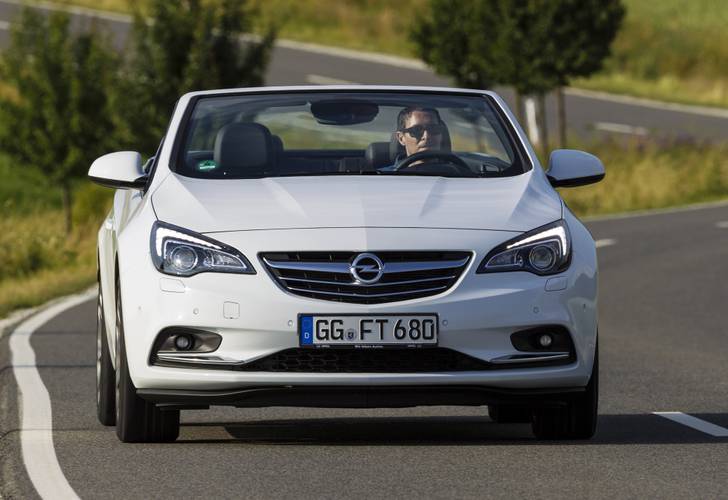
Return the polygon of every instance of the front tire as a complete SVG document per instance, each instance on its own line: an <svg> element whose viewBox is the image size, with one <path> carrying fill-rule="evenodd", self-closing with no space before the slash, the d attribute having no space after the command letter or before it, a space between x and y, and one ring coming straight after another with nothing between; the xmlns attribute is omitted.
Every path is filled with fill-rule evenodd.
<svg viewBox="0 0 728 500"><path fill-rule="evenodd" d="M598 394L599 356L597 347L591 376L585 391L569 401L565 407L551 408L539 408L534 411L532 426L533 433L539 439L553 440L558 439L590 439L596 432L598 413Z"/></svg>
<svg viewBox="0 0 728 500"><path fill-rule="evenodd" d="M114 426L116 422L115 387L115 372L111 360L111 356L109 351L107 334L105 324L105 318L103 310L103 300L100 281L97 299L97 342L96 377L97 416L100 423L105 426Z"/></svg>
<svg viewBox="0 0 728 500"><path fill-rule="evenodd" d="M116 294L116 324L117 330L116 369L116 432L119 439L123 442L171 442L176 440L179 434L180 420L180 410L174 410L162 411L153 404L146 401L137 395L135 387L129 373L125 344L120 291L117 279Z"/></svg>

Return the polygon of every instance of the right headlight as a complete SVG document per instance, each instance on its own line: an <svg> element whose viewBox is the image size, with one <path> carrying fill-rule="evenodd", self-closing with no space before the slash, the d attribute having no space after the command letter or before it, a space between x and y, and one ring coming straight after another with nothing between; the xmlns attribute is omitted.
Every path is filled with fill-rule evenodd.
<svg viewBox="0 0 728 500"><path fill-rule="evenodd" d="M178 276L190 276L204 272L232 273L241 274L255 274L255 270L243 254L231 247L201 234L163 222L157 220L152 227L150 242L152 260L159 271L163 273Z"/></svg>
<svg viewBox="0 0 728 500"><path fill-rule="evenodd" d="M523 234L500 245L488 253L478 268L477 273L485 273L515 271L525 271L540 275L547 275L559 273L568 267L571 257L571 240L567 225L563 219Z"/></svg>

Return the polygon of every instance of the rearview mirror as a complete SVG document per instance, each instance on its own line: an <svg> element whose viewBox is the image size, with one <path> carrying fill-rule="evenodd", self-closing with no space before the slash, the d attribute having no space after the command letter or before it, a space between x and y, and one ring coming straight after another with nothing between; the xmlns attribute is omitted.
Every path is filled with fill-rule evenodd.
<svg viewBox="0 0 728 500"><path fill-rule="evenodd" d="M550 156L549 165L546 175L550 183L553 187L572 187L586 185L601 181L605 175L605 170L601 161L595 156L585 152L576 150L561 149L553 151Z"/></svg>
<svg viewBox="0 0 728 500"><path fill-rule="evenodd" d="M122 151L107 154L95 160L88 171L88 175L91 180L103 186L121 189L142 189L146 184L148 177L143 169L140 152Z"/></svg>
<svg viewBox="0 0 728 500"><path fill-rule="evenodd" d="M343 99L339 100L330 100L318 101L311 103L311 111L317 122L326 125L351 125L371 122L377 115L379 111L378 105L370 101L351 99Z"/></svg>

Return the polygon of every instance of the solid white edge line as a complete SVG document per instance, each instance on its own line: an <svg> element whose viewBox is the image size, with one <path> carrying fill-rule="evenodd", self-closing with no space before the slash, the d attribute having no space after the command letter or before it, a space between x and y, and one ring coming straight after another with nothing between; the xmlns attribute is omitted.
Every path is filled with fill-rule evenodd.
<svg viewBox="0 0 728 500"><path fill-rule="evenodd" d="M654 414L710 435L716 437L728 437L728 429L719 426L703 420L681 412L670 411L668 412L652 412Z"/></svg>
<svg viewBox="0 0 728 500"><path fill-rule="evenodd" d="M31 336L39 328L59 314L89 300L95 296L96 292L95 288L85 292L67 297L51 305L25 320L11 332L9 340L13 373L19 388L20 435L23 462L33 485L41 498L78 498L62 471L54 448L52 430L52 411L50 397L37 369L35 353L30 343Z"/></svg>
<svg viewBox="0 0 728 500"><path fill-rule="evenodd" d="M720 229L724 229L728 228L728 221L719 221L715 223L715 227L719 228Z"/></svg>

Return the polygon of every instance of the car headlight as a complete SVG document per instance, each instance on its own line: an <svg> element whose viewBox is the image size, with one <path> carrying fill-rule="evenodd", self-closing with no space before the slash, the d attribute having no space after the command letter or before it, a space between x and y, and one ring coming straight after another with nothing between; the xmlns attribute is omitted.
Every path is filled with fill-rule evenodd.
<svg viewBox="0 0 728 500"><path fill-rule="evenodd" d="M484 273L514 271L525 271L540 275L549 275L563 271L568 267L571 257L571 241L568 229L564 220L559 220L523 234L498 246L487 255L478 268L477 273Z"/></svg>
<svg viewBox="0 0 728 500"><path fill-rule="evenodd" d="M231 247L206 236L164 222L156 221L152 228L150 242L152 260L159 271L163 273L178 276L190 276L204 272L234 273L241 274L255 274L255 270L243 254Z"/></svg>

